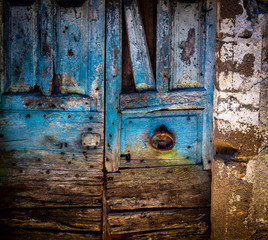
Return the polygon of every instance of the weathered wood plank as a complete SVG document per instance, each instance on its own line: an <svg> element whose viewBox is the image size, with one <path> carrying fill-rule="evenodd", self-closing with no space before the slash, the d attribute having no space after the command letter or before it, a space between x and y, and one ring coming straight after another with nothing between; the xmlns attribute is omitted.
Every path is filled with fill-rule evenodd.
<svg viewBox="0 0 268 240"><path fill-rule="evenodd" d="M169 229L171 230L176 229L183 229L184 231L183 235L192 234L207 234L209 227L209 209L203 208L198 208L196 209L180 209L149 211L130 212L118 213L112 213L108 215L108 220L112 234L138 233L148 231L166 230Z"/></svg>
<svg viewBox="0 0 268 240"><path fill-rule="evenodd" d="M169 41L170 43L169 35L170 13L170 4L168 0L159 0L158 2L157 17L157 42L156 65L156 80L157 90L160 92L167 92L169 89L170 69L169 56L170 50L170 46Z"/></svg>
<svg viewBox="0 0 268 240"><path fill-rule="evenodd" d="M130 52L132 64L136 90L139 91L151 90L155 89L155 85L152 65L147 44L145 33L137 0L124 0L124 6L125 16L129 42Z"/></svg>
<svg viewBox="0 0 268 240"><path fill-rule="evenodd" d="M201 53L202 45L202 16L201 18L202 1L193 1L189 2L173 1L170 7L171 7L171 27L170 31L171 37L170 66L171 75L170 82L170 89L202 87L202 57Z"/></svg>
<svg viewBox="0 0 268 240"><path fill-rule="evenodd" d="M156 50L156 14L157 0L138 0L139 9L140 11L147 42L148 47L151 61L154 74L155 74ZM132 92L136 92L135 88L135 84L131 60L129 49L128 36L126 28L126 22L124 18L124 13L123 11L122 34L122 88L122 92L126 93Z"/></svg>
<svg viewBox="0 0 268 240"><path fill-rule="evenodd" d="M89 7L88 5L89 17L89 24L85 18L84 20L84 24L89 26L89 34L90 35L86 36L85 42L86 44L89 38L89 44L88 48L89 52L87 59L88 62L87 67L89 70L89 77L88 86L88 90L91 100L91 111L103 111L104 107L103 103L104 97L103 99L104 89L104 70L105 72L104 66L105 60L104 55L105 55L104 51L105 47L105 1L99 0L94 0L92 1L88 1Z"/></svg>
<svg viewBox="0 0 268 240"><path fill-rule="evenodd" d="M4 18L2 17L1 16L0 23L0 58L0 105L1 103L1 97L4 91L5 78L5 74L4 57L4 21L3 23ZM0 15L3 16L4 8L4 1L1 1L0 4Z"/></svg>
<svg viewBox="0 0 268 240"><path fill-rule="evenodd" d="M206 13L205 32L206 30L205 38L205 42L206 50L204 54L204 86L207 90L208 94L207 99L208 102L203 116L204 116L203 120L204 124L203 129L203 161L204 169L211 169L211 165L213 157L215 153L213 143L213 94L214 90L215 68L215 57L216 35L216 19L217 19L216 15L217 4L215 1L211 1L207 0L206 3L206 9L210 9Z"/></svg>
<svg viewBox="0 0 268 240"><path fill-rule="evenodd" d="M117 171L119 166L120 150L120 135L121 121L119 113L119 96L121 92L122 64L122 35L121 31L122 17L121 15L122 5L121 1L117 0L112 0L108 2L107 9L106 21L107 25L106 30L106 87L106 130L105 134L106 136L105 151L106 149L105 156L106 154L105 164L106 170L110 172Z"/></svg>
<svg viewBox="0 0 268 240"><path fill-rule="evenodd" d="M2 138L0 139L1 145L1 149L6 151L27 149L66 152L71 152L73 153L78 152L82 153L85 152L89 154L100 153L103 151L103 121L100 121L97 114L96 119L94 114L87 112L66 112L44 111L29 111L18 112L6 111L1 113L2 134ZM84 147L81 142L83 133L94 133L99 134L101 140L96 147Z"/></svg>
<svg viewBox="0 0 268 240"><path fill-rule="evenodd" d="M141 234L136 234L130 235L132 234L113 235L112 238L114 240L124 239L125 240L146 240L150 239L157 240L161 240L165 239L172 240L206 240L210 239L209 234L201 234L203 235L196 234L195 229L192 230L192 233L190 233L189 229L185 230L186 229L176 229L174 230L153 232Z"/></svg>
<svg viewBox="0 0 268 240"><path fill-rule="evenodd" d="M59 82L59 86L55 83L53 91L55 93L76 93L87 94L87 81L88 76L87 65L88 44L86 44L88 36L88 26L86 20L88 16L89 11L86 3L81 6L75 6L67 8L59 4L56 8L57 9L56 18L56 24L55 28L57 32L56 33L56 61L55 68L57 76Z"/></svg>
<svg viewBox="0 0 268 240"><path fill-rule="evenodd" d="M156 168L124 169L123 171L121 168L119 173L109 173L107 177L107 200L109 207L113 210L127 210L153 208L188 207L210 207L210 173L206 171L202 171L202 166L198 165L189 165L187 166L180 166Z"/></svg>
<svg viewBox="0 0 268 240"><path fill-rule="evenodd" d="M153 93L147 92L143 93L121 94L120 97L120 106L122 110L138 109L142 109L146 110L147 109L150 111L154 110L167 109L173 110L174 109L193 109L204 108L206 104L206 97L207 93L203 90L198 91L184 91L164 93Z"/></svg>
<svg viewBox="0 0 268 240"><path fill-rule="evenodd" d="M81 153L73 153L65 152L66 149L63 143L61 152L52 151L30 150L3 152L0 153L0 167L3 168L19 169L32 170L38 170L42 171L49 170L57 170L62 172L67 171L65 172L75 173L76 171L88 173L90 172L101 175L103 174L102 170L103 166L102 158L103 158L102 153L95 153L93 154L86 151Z"/></svg>
<svg viewBox="0 0 268 240"><path fill-rule="evenodd" d="M95 232L99 232L101 229L101 208L59 208L44 208L40 209L2 209L0 214L1 218L0 223L1 228L9 227L10 228L17 228L28 229L35 230L33 229L44 230L54 230L67 231L86 232L90 231Z"/></svg>
<svg viewBox="0 0 268 240"><path fill-rule="evenodd" d="M5 38L7 42L6 51L7 49L5 61L6 65L6 77L4 91L19 92L29 92L36 82L37 54L37 2L29 1L22 4L13 5L7 2L7 6L5 16L6 27Z"/></svg>
<svg viewBox="0 0 268 240"><path fill-rule="evenodd" d="M90 155L86 152L78 154L71 153L42 151L22 151L2 152L0 156L0 166L1 170L0 175L0 189L1 195L0 208L25 207L80 206L101 206L102 188L103 183L102 160L102 153Z"/></svg>
<svg viewBox="0 0 268 240"><path fill-rule="evenodd" d="M22 94L18 95L13 94L9 95L2 95L2 109L5 110L37 110L42 111L40 110L74 111L90 111L90 98L85 96L71 95L58 97L49 97L33 94ZM97 116L102 117L102 113L92 112L91 114Z"/></svg>
<svg viewBox="0 0 268 240"><path fill-rule="evenodd" d="M42 230L26 230L19 228L5 228L5 229L1 231L0 239L3 240L11 239L14 240L27 240L32 239L45 240L49 239L50 240L71 240L75 239L84 240L100 240L101 238L99 233L78 233L74 232L74 233L70 232L58 231L58 232L46 230L40 231Z"/></svg>
<svg viewBox="0 0 268 240"><path fill-rule="evenodd" d="M38 15L39 15L40 22L38 22L38 30L40 33L40 46L38 58L38 74L37 83L40 88L41 92L46 95L50 95L52 90L51 88L51 84L53 80L53 52L54 48L53 35L53 24L54 6L51 0L40 0Z"/></svg>
<svg viewBox="0 0 268 240"><path fill-rule="evenodd" d="M101 206L102 186L98 185L92 185L86 181L64 181L64 179L60 181L41 180L39 181L34 180L30 181L24 180L22 176L21 181L14 182L4 181L1 186L1 197L0 208L21 208L44 207L50 207L83 206L99 207Z"/></svg>

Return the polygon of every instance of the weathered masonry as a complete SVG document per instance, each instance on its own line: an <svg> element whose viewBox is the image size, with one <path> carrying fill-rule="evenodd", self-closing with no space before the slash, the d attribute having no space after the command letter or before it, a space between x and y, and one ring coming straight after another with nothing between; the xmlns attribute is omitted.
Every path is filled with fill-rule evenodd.
<svg viewBox="0 0 268 240"><path fill-rule="evenodd" d="M264 49L265 1L245 0L219 1L205 0L2 0L0 6L2 16L0 30L1 76L0 149L0 239L141 239L192 239L242 239L265 239L267 230L264 213L266 197L258 197L263 191L266 161L265 152L249 161L248 159L258 154L267 144L267 119L265 67ZM214 143L218 154L225 154L215 157ZM213 181L211 190L211 167ZM252 137L253 144L247 144Z"/></svg>

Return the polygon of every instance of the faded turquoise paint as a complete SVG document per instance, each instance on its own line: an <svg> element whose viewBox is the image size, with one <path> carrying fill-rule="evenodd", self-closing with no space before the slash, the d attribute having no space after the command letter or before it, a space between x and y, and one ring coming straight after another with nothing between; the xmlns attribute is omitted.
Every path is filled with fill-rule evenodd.
<svg viewBox="0 0 268 240"><path fill-rule="evenodd" d="M145 33L140 13L138 2L137 0L124 0L124 8L126 23L128 34L129 45L132 65L133 69L133 73L135 82L136 90L138 91L155 90L155 84L152 66L149 54L149 50L147 45Z"/></svg>
<svg viewBox="0 0 268 240"><path fill-rule="evenodd" d="M79 93L84 94L88 93L87 88L87 81L88 77L87 70L87 66L88 44L86 44L87 38L89 37L87 24L88 20L88 12L89 14L88 4L84 3L83 5L78 7L66 8L62 6L58 5L56 11L56 27L55 25L56 32L55 36L57 57L56 64L56 73L61 73L61 80L62 82L60 91L63 93Z"/></svg>
<svg viewBox="0 0 268 240"><path fill-rule="evenodd" d="M106 138L105 147L105 166L108 172L112 172L117 171L119 167L120 147L120 134L121 122L119 108L119 99L121 91L122 63L122 35L121 30L122 8L122 4L120 0L109 0L107 5L106 26L106 97L106 129L105 134Z"/></svg>
<svg viewBox="0 0 268 240"><path fill-rule="evenodd" d="M89 69L88 74L88 79L87 84L88 94L91 98L91 111L103 111L104 109L103 98L104 100L104 91L105 85L103 80L104 76L104 71L105 71L104 67L105 45L105 30L104 26L105 22L105 1L97 0L98 1L89 0L89 19L88 23L89 33L89 39L86 39L86 43L89 42L87 61L87 68Z"/></svg>
<svg viewBox="0 0 268 240"><path fill-rule="evenodd" d="M7 43L5 47L6 49L6 77L4 85L4 92L8 91L17 92L22 91L27 92L31 86L35 85L37 81L36 77L37 48L37 4L32 2L27 1L27 3L20 5L14 6L10 3L7 3L7 10L5 14L5 21L6 29L4 38L5 38Z"/></svg>
<svg viewBox="0 0 268 240"><path fill-rule="evenodd" d="M7 10L5 16L5 30L6 48L5 61L7 66L3 92L21 93L38 92L43 95L76 94L81 94L90 98L91 111L103 111L103 91L104 53L105 31L104 27L105 21L105 1L97 0L89 0L76 3L65 1L41 0L39 1L27 1L23 3L19 3L15 1L7 1Z"/></svg>
<svg viewBox="0 0 268 240"><path fill-rule="evenodd" d="M42 0L38 1L27 1L22 3L18 1L6 1L5 23L4 28L6 73L2 84L4 92L1 98L1 108L0 125L1 135L0 142L2 151L41 150L61 152L77 152L90 151L93 157L95 153L101 154L103 150L104 110L103 100L104 88L104 59L105 37L105 2L101 0L89 0L77 5L70 1L65 1ZM81 143L82 134L90 132L97 133L102 139L94 149L84 147ZM102 162L102 156L98 161Z"/></svg>
<svg viewBox="0 0 268 240"><path fill-rule="evenodd" d="M201 162L201 151L202 131L202 111L157 111L150 113L145 113L123 114L122 118L121 149L122 153L130 153L130 161L135 160L147 160L147 162L154 159L163 160L174 160L171 165L193 164L197 164ZM154 131L163 124L175 138L175 146L171 151L161 152L154 150L150 145L150 138L154 135Z"/></svg>
<svg viewBox="0 0 268 240"><path fill-rule="evenodd" d="M39 31L40 43L38 59L38 76L37 83L40 87L42 91L45 95L49 95L51 90L51 82L53 78L53 69L54 65L53 60L53 56L54 40L52 32L53 32L53 25L54 9L52 0L46 1L48 0L42 0L39 5L38 18L40 22L40 30Z"/></svg>
<svg viewBox="0 0 268 240"><path fill-rule="evenodd" d="M204 123L203 128L203 139L202 148L204 169L210 169L213 158L215 152L213 144L213 94L214 90L215 68L215 58L216 36L216 28L217 10L216 12L217 5L216 1L210 1L206 0L205 23L205 31L204 58L203 67L204 77L203 81L204 83L204 87L208 94L206 107L204 111L204 120L203 118Z"/></svg>
<svg viewBox="0 0 268 240"><path fill-rule="evenodd" d="M101 113L85 112L78 112L66 111L62 112L48 111L24 111L19 112L19 111L6 112L6 111L1 114L1 124L3 127L1 132L4 136L4 138L1 142L1 151L28 150L42 150L60 152L64 152L80 153L86 150L81 144L81 133L88 132L88 128L90 127L95 130L93 132L102 135L103 125ZM94 149L88 149L91 153L101 150L103 146L102 143Z"/></svg>
<svg viewBox="0 0 268 240"><path fill-rule="evenodd" d="M170 4L168 0L159 0L158 2L157 15L157 49L156 72L156 80L157 88L158 92L167 92L168 90L168 83L170 78L169 57L169 51L170 53L169 44L169 35L170 13Z"/></svg>
<svg viewBox="0 0 268 240"><path fill-rule="evenodd" d="M188 3L172 0L158 0L157 29L156 92L146 92L126 94L120 94L116 92L113 100L107 102L107 110L115 106L119 111L113 111L112 118L121 128L113 129L113 134L107 137L113 144L108 146L111 150L116 149L113 159L112 168L108 168L109 171L117 171L120 165L118 161L120 154L142 158L161 159L161 155L148 148L148 139L153 133L153 128L157 129L163 124L173 131L177 139L176 148L169 153L162 155L162 159L178 160L177 164L199 163L203 162L204 169L209 169L213 154L212 131L213 122L212 113L213 96L216 31L215 27L216 21L216 4L209 1L192 1ZM200 109L198 120L186 123L183 116L186 112L191 115L195 115L196 109ZM121 87L121 77L114 79L112 88L107 84L107 93ZM121 67L121 57L117 58L107 58L107 66L111 66L115 60L120 60L116 63ZM115 35L120 36L122 30L119 22ZM140 16L133 19L133 25L139 25ZM196 135L194 146L187 141ZM117 37L115 44L121 47L121 38ZM107 128L109 132L111 127L107 121ZM129 39L134 39L138 36L129 36ZM111 43L107 37L107 47ZM185 150L187 143L190 150ZM120 15L121 8L116 9ZM118 143L120 136L120 153ZM134 77L136 69L133 65ZM139 31L131 33L137 34ZM174 154L175 149L178 154Z"/></svg>

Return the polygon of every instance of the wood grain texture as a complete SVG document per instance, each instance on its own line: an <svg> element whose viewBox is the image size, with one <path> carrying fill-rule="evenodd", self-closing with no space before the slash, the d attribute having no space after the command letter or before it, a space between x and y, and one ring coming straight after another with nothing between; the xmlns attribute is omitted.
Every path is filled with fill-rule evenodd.
<svg viewBox="0 0 268 240"><path fill-rule="evenodd" d="M205 107L206 103L206 94L207 94L205 90L200 90L198 91L185 91L173 92L163 93L147 92L143 93L121 94L120 97L120 105L121 109L125 111L129 111L133 109L133 111L141 110L148 111L167 109L171 110L180 109L196 109L200 108L201 109Z"/></svg>
<svg viewBox="0 0 268 240"><path fill-rule="evenodd" d="M112 235L115 234L120 234L142 232L150 231L165 230L184 229L183 235L192 234L207 234L209 229L209 213L208 209L198 208L200 209L176 209L161 211L163 210L149 211L128 212L122 213L113 213L109 215L108 219Z"/></svg>
<svg viewBox="0 0 268 240"><path fill-rule="evenodd" d="M1 199L0 204L1 208L24 208L74 206L91 206L100 207L101 205L103 177L101 157L101 154L91 157L85 153L75 154L66 154L62 152L30 151L15 151L11 152L1 153L1 160L0 164L1 170L0 178L1 184Z"/></svg>
<svg viewBox="0 0 268 240"><path fill-rule="evenodd" d="M4 83L4 92L41 92L45 95L57 94L64 93L68 94L73 93L90 95L90 103L92 111L103 110L103 96L104 90L103 81L104 63L105 23L104 19L105 9L105 2L97 0L89 1L83 1L83 5L78 2L64 4L61 2L49 0L44 0L40 1L25 1L23 4L15 1L11 2L7 1L7 10L5 15L6 29L5 33L6 45L7 50L5 54L6 66L6 77Z"/></svg>
<svg viewBox="0 0 268 240"><path fill-rule="evenodd" d="M88 77L87 66L87 54L89 53L88 44L86 44L87 40L89 36L89 32L88 25L85 20L88 19L89 10L87 5L85 2L82 6L78 6L70 8L66 8L60 5L56 5L56 24L55 28L56 30L55 34L56 48L57 55L56 56L56 73L61 73L61 81L60 92L65 93L72 92L86 94L84 93L88 93L87 88L87 82L85 81Z"/></svg>
<svg viewBox="0 0 268 240"><path fill-rule="evenodd" d="M44 150L64 152L77 152L84 153L82 152L95 153L102 153L103 141L103 122L99 114L94 115L94 114L87 112L66 112L44 111L24 111L20 112L6 111L1 113L2 137L0 141L1 143L1 149L7 151L28 149L39 150ZM102 138L101 142L94 148L87 148L83 146L81 142L83 133L87 133L89 132L98 133Z"/></svg>
<svg viewBox="0 0 268 240"><path fill-rule="evenodd" d="M205 110L204 114L203 139L203 161L204 169L211 169L212 159L215 153L212 136L213 132L213 94L214 90L215 68L215 55L216 35L216 31L217 5L215 1L211 1L207 0L206 3L206 9L209 9L209 11L206 11L205 29L206 33L205 38L205 47L206 49L204 55L204 86L207 90L208 94L207 99L208 99L208 103Z"/></svg>
<svg viewBox="0 0 268 240"><path fill-rule="evenodd" d="M156 49L157 47L156 60L156 79L157 91L166 93L169 89L170 69L169 55L170 53L169 35L170 16L170 4L168 0L158 0L157 13L157 44Z"/></svg>
<svg viewBox="0 0 268 240"><path fill-rule="evenodd" d="M153 70L155 76L156 50L156 14L157 0L139 0L138 3L142 21L146 38ZM126 27L126 22L124 16L124 12L123 10L122 33L122 90L124 93L131 92L136 92L132 66L130 54L129 49L128 37Z"/></svg>
<svg viewBox="0 0 268 240"><path fill-rule="evenodd" d="M89 44L88 51L89 51L86 68L88 69L89 78L87 89L91 99L91 111L104 111L104 91L105 85L104 85L105 59L105 1L99 0L95 0L93 1L89 1L89 22L84 23L89 25L89 34L87 37L89 40ZM86 38L86 43L88 41Z"/></svg>
<svg viewBox="0 0 268 240"><path fill-rule="evenodd" d="M111 210L127 210L153 208L160 208L183 207L183 208L206 207L210 207L210 173L202 170L202 166L198 165L189 165L187 166L180 166L152 168L124 169L120 169L120 173L110 173L107 177L108 181L107 186L107 201Z"/></svg>
<svg viewBox="0 0 268 240"><path fill-rule="evenodd" d="M39 29L42 29L39 36L40 46L38 58L38 72L37 85L40 86L41 90L45 95L49 95L51 92L51 81L54 76L54 65L53 67L54 56L53 49L55 48L54 43L55 45L53 30L54 13L55 9L52 0L42 0L40 2L38 14L40 20L39 25Z"/></svg>
<svg viewBox="0 0 268 240"><path fill-rule="evenodd" d="M121 121L119 113L119 96L121 92L122 72L122 43L121 28L122 20L121 12L122 10L121 1L117 0L112 0L108 2L107 8L106 23L107 21L106 36L107 42L106 49L107 49L106 56L106 123L106 131L105 156L106 154L105 163L106 170L110 172L117 171L119 166L120 150L120 135Z"/></svg>
<svg viewBox="0 0 268 240"><path fill-rule="evenodd" d="M0 60L0 105L1 103L1 97L4 90L5 75L4 70L5 69L4 62L4 26L3 17L1 17L0 22L0 57L1 55ZM1 1L0 4L0 15L3 16L4 2L5 1Z"/></svg>
<svg viewBox="0 0 268 240"><path fill-rule="evenodd" d="M4 91L21 92L29 91L29 88L34 86L37 81L36 75L37 49L37 3L29 2L23 5L13 5L7 2L7 6L5 14L5 21L6 25L5 29L6 51L6 56L5 60L6 66L6 74L4 87Z"/></svg>
<svg viewBox="0 0 268 240"><path fill-rule="evenodd" d="M121 239L128 240L149 240L147 239L160 240L166 239L173 240L206 240L210 239L209 234L205 234L199 235L201 234L196 234L195 229L194 227L191 234L190 232L189 234L190 230L187 234L187 230L182 229L178 229L166 231L160 231L145 233L141 234L139 233L131 235L131 234L114 235L113 235L112 239L117 240Z"/></svg>
<svg viewBox="0 0 268 240"><path fill-rule="evenodd" d="M58 239L65 240L71 240L75 239L88 240L100 240L101 238L99 234L100 233L95 233L89 232L85 233L69 232L59 231L55 231L45 230L41 231L37 229L35 230L26 230L19 228L6 228L3 230L1 230L1 234L0 239L3 240L11 239L14 240L26 240L30 239L45 240L49 239L50 240L60 240Z"/></svg>
<svg viewBox="0 0 268 240"><path fill-rule="evenodd" d="M1 228L7 227L14 228L19 228L33 230L33 229L46 230L74 231L79 232L99 232L101 228L101 208L93 208L95 209L87 208L44 208L40 209L23 209L1 210L1 217L0 224Z"/></svg>
<svg viewBox="0 0 268 240"><path fill-rule="evenodd" d="M44 96L38 93L24 93L22 94L8 94L2 96L2 109L5 110L26 110L24 109L31 110L47 110L68 111L91 111L90 102L90 97L81 95L72 94L68 95L54 96ZM92 117L95 113L95 115L102 115L102 111L98 112L92 112Z"/></svg>
<svg viewBox="0 0 268 240"><path fill-rule="evenodd" d="M131 1L129 0L124 0L124 7L126 23L128 35L129 45L134 77L136 89L138 91L152 90L155 89L155 84L152 66L145 34L144 27L142 21L138 3L138 0Z"/></svg>
<svg viewBox="0 0 268 240"><path fill-rule="evenodd" d="M5 93L2 102L0 117L1 130L0 145L1 150L0 159L0 239L101 239L103 182L104 110L104 77L105 15L105 1L94 0L90 1L59 1L47 0L31 1L8 1L5 16L6 30L5 34L6 50L5 59L7 64L5 80L3 84ZM87 147L81 144L82 137L82 135L98 134L100 140L95 146Z"/></svg>

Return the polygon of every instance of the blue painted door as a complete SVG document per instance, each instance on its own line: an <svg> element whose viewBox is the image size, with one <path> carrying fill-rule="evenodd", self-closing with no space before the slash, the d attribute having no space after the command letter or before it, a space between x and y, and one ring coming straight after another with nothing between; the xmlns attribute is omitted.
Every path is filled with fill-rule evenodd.
<svg viewBox="0 0 268 240"><path fill-rule="evenodd" d="M129 0L121 1L111 0L108 6L107 27L107 57L106 64L107 86L106 149L106 167L108 171L116 171L121 168L198 164L203 164L204 169L209 169L213 155L212 132L212 112L214 77L215 19L215 5L210 1L195 1L161 0L157 1L156 20L155 62L148 46L144 22L141 16L141 9L138 0ZM125 60L122 50L122 40L127 35L127 47L129 52L131 68L130 73L133 77L133 86L130 92L124 91L124 68ZM122 37L123 27L126 31Z"/></svg>
<svg viewBox="0 0 268 240"><path fill-rule="evenodd" d="M1 138L0 185L1 199L0 208L7 214L2 217L6 228L22 229L35 239L43 239L46 230L53 239L63 239L53 231L67 231L64 236L70 239L99 239L101 232L103 170L104 108L104 84L103 80L104 72L105 30L105 1L99 0L81 0L77 1L61 0L27 0L23 1L7 0L4 4L5 14L4 31L5 75L1 82L1 105L0 122ZM39 238L30 230L43 229ZM13 234L19 234L23 230L14 231ZM23 222L23 226L17 222L16 218ZM42 207L46 217L39 211ZM13 209L12 215L9 209ZM83 235L86 230L87 235Z"/></svg>

